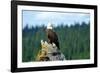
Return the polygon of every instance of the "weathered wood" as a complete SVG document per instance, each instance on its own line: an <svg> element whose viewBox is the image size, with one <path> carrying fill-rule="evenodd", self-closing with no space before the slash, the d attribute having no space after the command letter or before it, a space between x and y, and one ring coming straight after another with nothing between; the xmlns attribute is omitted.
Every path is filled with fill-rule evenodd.
<svg viewBox="0 0 100 73"><path fill-rule="evenodd" d="M38 54L37 57L37 59L35 60L40 61L52 61L61 60L65 60L65 56L64 56L62 52L61 54L61 52L54 43L52 44L47 43L46 40L44 43L42 39L41 44L41 49Z"/></svg>

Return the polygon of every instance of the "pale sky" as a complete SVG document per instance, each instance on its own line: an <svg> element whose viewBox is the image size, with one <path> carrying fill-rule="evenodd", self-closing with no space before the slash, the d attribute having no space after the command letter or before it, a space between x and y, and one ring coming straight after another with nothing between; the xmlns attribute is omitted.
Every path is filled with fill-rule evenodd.
<svg viewBox="0 0 100 73"><path fill-rule="evenodd" d="M73 26L75 22L81 23L84 22L88 23L90 20L90 14L88 13L78 13L64 12L53 12L39 11L24 11L22 12L23 22L23 29L28 23L28 27L32 27L33 25L33 27L38 26L42 26L44 24L46 27L49 22L55 25L52 26L57 26L62 24L60 23L65 23L62 25L66 25L67 24L69 26L73 24Z"/></svg>

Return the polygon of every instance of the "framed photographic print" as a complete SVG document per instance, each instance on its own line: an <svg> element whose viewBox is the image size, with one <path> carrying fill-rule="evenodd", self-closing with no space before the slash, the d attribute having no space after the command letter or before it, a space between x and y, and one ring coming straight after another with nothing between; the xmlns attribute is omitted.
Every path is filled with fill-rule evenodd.
<svg viewBox="0 0 100 73"><path fill-rule="evenodd" d="M13 72L32 71L52 70L63 69L83 68L93 67L97 67L97 6L95 5L86 5L74 4L54 3L41 2L21 1L11 1L11 71Z"/></svg>

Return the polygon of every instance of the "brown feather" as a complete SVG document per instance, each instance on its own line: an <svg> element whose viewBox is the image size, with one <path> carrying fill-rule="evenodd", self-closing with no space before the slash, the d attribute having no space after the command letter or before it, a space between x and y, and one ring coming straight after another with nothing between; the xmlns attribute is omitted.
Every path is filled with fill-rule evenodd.
<svg viewBox="0 0 100 73"><path fill-rule="evenodd" d="M58 36L57 36L56 32L52 31L54 30L48 29L47 28L47 32L48 42L52 44L53 42L58 48L59 49L60 49L59 46Z"/></svg>

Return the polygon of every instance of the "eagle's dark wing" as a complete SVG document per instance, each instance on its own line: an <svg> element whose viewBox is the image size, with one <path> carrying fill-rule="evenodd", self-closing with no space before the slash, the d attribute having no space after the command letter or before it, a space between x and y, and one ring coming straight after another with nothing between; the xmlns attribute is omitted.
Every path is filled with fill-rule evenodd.
<svg viewBox="0 0 100 73"><path fill-rule="evenodd" d="M48 39L49 39L49 43L52 43L50 44L54 43L58 48L59 49L60 49L59 44L58 36L57 35L54 31L49 29L47 33Z"/></svg>

